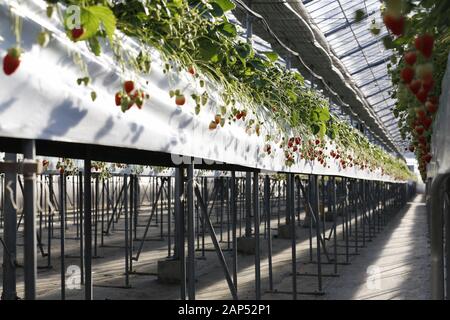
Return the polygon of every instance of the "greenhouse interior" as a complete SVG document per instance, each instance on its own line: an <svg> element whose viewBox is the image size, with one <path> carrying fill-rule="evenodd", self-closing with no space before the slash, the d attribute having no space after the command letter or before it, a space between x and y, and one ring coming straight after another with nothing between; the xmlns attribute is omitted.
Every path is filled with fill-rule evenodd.
<svg viewBox="0 0 450 320"><path fill-rule="evenodd" d="M450 1L419 0L0 0L0 53L3 69L0 73L0 210L1 300L447 300L450 296L450 61Z"/></svg>

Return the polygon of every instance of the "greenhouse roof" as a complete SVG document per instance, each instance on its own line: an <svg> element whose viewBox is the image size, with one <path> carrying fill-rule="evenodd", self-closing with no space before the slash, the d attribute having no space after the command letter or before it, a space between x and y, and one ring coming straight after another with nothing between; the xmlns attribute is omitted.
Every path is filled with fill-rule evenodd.
<svg viewBox="0 0 450 320"><path fill-rule="evenodd" d="M246 2L235 0L238 5L235 15L245 26L245 19L249 16L255 21L253 28L254 33L270 43L278 53L295 58L291 65L296 68L308 79L312 79L317 89L325 89L334 103L354 119L358 119L368 130L363 131L370 137L374 137L387 148L399 155L403 153L404 143L401 139L396 120L390 110L395 102L390 96L390 80L387 69L391 54L390 50L385 50L381 40L388 33L381 22L379 0L333 0L277 1L263 0ZM381 31L378 36L372 35L369 29L372 18L380 24ZM363 9L366 13L362 22L355 23L354 18L356 9Z"/></svg>
<svg viewBox="0 0 450 320"><path fill-rule="evenodd" d="M390 109L396 102L390 96L391 80L386 70L393 52L384 48L382 39L388 32L381 21L380 0L304 0L303 2L310 16L324 34L331 48L347 69L369 104L387 129L394 142L402 149L404 142L400 137L400 133L397 126L397 122ZM370 26L374 19L380 29L379 35L375 36L370 32ZM362 9L365 13L363 20L357 24L354 18L357 9Z"/></svg>

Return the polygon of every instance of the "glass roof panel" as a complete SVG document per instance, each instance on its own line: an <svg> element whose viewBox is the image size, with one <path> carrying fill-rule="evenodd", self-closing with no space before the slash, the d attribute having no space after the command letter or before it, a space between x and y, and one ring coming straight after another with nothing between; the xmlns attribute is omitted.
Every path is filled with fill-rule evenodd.
<svg viewBox="0 0 450 320"><path fill-rule="evenodd" d="M384 117L380 121L388 128L389 134L393 137L398 135L398 127L392 124L396 121L390 109L396 101L390 98L391 80L387 72L387 68L392 52L384 48L381 39L388 33L382 22L379 0L309 0L303 2L313 20L321 30L329 43L332 50L341 60L370 105L377 114ZM359 9L365 10L365 18L357 24L354 20L355 11ZM373 19L381 30L379 36L374 36L369 30Z"/></svg>

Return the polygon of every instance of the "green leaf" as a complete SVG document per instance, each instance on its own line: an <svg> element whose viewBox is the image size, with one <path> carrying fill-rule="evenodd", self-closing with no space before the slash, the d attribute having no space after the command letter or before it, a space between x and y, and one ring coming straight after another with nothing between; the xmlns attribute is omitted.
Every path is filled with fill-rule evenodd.
<svg viewBox="0 0 450 320"><path fill-rule="evenodd" d="M201 59L205 61L215 60L214 59L218 57L219 51L219 46L214 44L212 40L206 37L202 37L198 39L199 47L199 54Z"/></svg>
<svg viewBox="0 0 450 320"><path fill-rule="evenodd" d="M316 135L318 134L320 130L320 126L316 124L312 124L311 127L313 134Z"/></svg>
<svg viewBox="0 0 450 320"><path fill-rule="evenodd" d="M113 35L115 31L116 27L116 19L113 12L108 7L104 6L93 6L85 8L86 11L93 15L99 20L109 39L112 42Z"/></svg>
<svg viewBox="0 0 450 320"><path fill-rule="evenodd" d="M230 0L213 0L209 2L213 5L216 4L221 8L221 10L224 12L235 9L235 4Z"/></svg>
<svg viewBox="0 0 450 320"><path fill-rule="evenodd" d="M273 52L260 52L263 54L269 59L272 63L277 61L279 56L278 55L277 53Z"/></svg>
<svg viewBox="0 0 450 320"><path fill-rule="evenodd" d="M96 56L100 56L101 52L101 47L97 38L98 37L95 37L88 39L88 44L90 49Z"/></svg>
<svg viewBox="0 0 450 320"><path fill-rule="evenodd" d="M101 26L112 43L112 38L116 28L116 19L112 11L108 7L104 6L91 6L89 7L82 7L80 13L81 25L84 29L84 33L76 40L81 41L89 39L95 36L99 30ZM64 21L67 29L69 30L68 26L68 22L71 17L67 11Z"/></svg>
<svg viewBox="0 0 450 320"><path fill-rule="evenodd" d="M212 9L211 11L210 9L211 14L215 17L220 17L224 15L224 12L220 6L220 5L214 2L211 3Z"/></svg>
<svg viewBox="0 0 450 320"><path fill-rule="evenodd" d="M223 34L229 37L234 37L237 35L237 31L236 28L234 24L228 22L224 22L218 26L218 30Z"/></svg>
<svg viewBox="0 0 450 320"><path fill-rule="evenodd" d="M363 9L359 9L355 11L355 16L354 21L357 23L361 22L364 18L365 16L365 11Z"/></svg>
<svg viewBox="0 0 450 320"><path fill-rule="evenodd" d="M250 45L246 43L242 43L242 44L236 46L235 48L240 58L245 59L251 56L252 51Z"/></svg>
<svg viewBox="0 0 450 320"><path fill-rule="evenodd" d="M324 121L324 122L329 120L330 118L329 110L326 108L321 108L323 109L319 109L319 120Z"/></svg>

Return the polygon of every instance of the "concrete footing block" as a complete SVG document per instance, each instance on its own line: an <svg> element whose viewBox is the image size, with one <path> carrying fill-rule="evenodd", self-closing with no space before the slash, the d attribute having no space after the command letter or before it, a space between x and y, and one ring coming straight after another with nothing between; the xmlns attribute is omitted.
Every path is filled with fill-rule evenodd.
<svg viewBox="0 0 450 320"><path fill-rule="evenodd" d="M240 253L248 255L254 255L255 253L255 239L253 236L249 237L244 237L246 236L237 238L237 251Z"/></svg>
<svg viewBox="0 0 450 320"><path fill-rule="evenodd" d="M181 267L180 260L176 259L172 259L170 260L159 260L157 264L158 279L161 283L172 284L177 284L181 283ZM195 267L197 270L197 261L195 261Z"/></svg>
<svg viewBox="0 0 450 320"><path fill-rule="evenodd" d="M292 238L291 235L292 234L291 229L291 225L289 224L283 224L278 227L278 231L277 238L282 239L290 239ZM299 229L297 228L301 227L296 224L295 230L297 238L298 237L299 237L301 233Z"/></svg>

